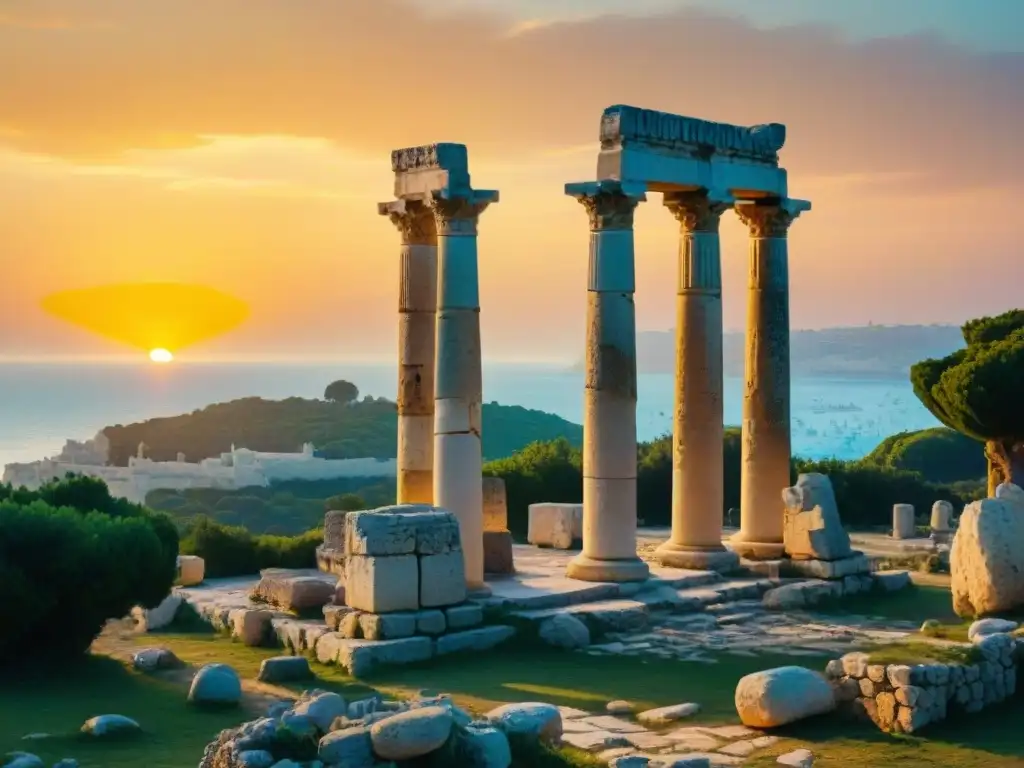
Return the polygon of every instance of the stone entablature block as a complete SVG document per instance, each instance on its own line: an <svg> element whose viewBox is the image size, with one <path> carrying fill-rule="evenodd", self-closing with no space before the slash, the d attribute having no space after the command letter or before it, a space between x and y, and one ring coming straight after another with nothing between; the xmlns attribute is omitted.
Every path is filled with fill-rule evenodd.
<svg viewBox="0 0 1024 768"><path fill-rule="evenodd" d="M602 149L621 147L631 144L646 145L680 153L688 157L706 158L710 154L739 157L774 167L778 167L778 153L786 141L786 128L783 124L773 123L748 127L710 121L624 105L607 107L602 116L600 136Z"/></svg>

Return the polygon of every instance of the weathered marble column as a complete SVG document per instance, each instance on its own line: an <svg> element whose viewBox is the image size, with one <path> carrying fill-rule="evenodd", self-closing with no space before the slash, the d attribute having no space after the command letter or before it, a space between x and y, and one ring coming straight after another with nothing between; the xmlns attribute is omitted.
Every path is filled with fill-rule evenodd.
<svg viewBox="0 0 1024 768"><path fill-rule="evenodd" d="M434 388L435 316L437 293L437 235L433 211L420 201L399 199L393 202L378 204L379 213L388 216L402 235L399 277L399 337L397 489L397 504L418 503L429 504L433 502Z"/></svg>
<svg viewBox="0 0 1024 768"><path fill-rule="evenodd" d="M465 190L458 193L433 193L427 201L435 217L438 238L437 302L435 369L434 454L433 494L434 504L455 514L459 521L468 589L478 589L484 585L482 465L481 436L482 378L477 242L478 217L488 205L498 200L498 192Z"/></svg>
<svg viewBox="0 0 1024 768"><path fill-rule="evenodd" d="M649 574L648 566L636 556L637 503L636 376L635 286L633 216L637 204L645 199L644 186L610 181L566 185L566 193L577 198L587 210L591 226L587 320L583 463L583 551L568 565L567 576L588 581L628 582L646 579Z"/></svg>
<svg viewBox="0 0 1024 768"><path fill-rule="evenodd" d="M733 205L730 196L719 194L710 196L705 192L665 193L665 204L681 224L677 292L675 393L673 447L672 538L657 549L656 556L662 565L691 569L729 571L739 566L739 556L722 546L722 523L724 510L723 463L724 418L723 407L723 330L719 223L721 215Z"/></svg>
<svg viewBox="0 0 1024 768"><path fill-rule="evenodd" d="M774 199L739 203L736 207L739 218L749 227L750 239L746 348L742 430L741 529L730 541L730 547L743 557L754 559L773 559L783 555L784 506L781 500L782 490L790 486L791 435L790 430L790 389L788 229L797 216L811 207L807 201Z"/></svg>

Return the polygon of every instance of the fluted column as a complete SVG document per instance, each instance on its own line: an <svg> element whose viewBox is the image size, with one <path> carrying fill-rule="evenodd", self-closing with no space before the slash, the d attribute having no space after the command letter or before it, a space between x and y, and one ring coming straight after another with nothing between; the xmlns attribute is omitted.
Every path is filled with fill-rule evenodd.
<svg viewBox="0 0 1024 768"><path fill-rule="evenodd" d="M438 242L433 495L435 505L450 511L458 518L465 561L467 587L475 590L484 584L481 426L482 378L477 240L478 217L489 204L498 200L497 192L467 191L459 196L434 193L428 202L435 218Z"/></svg>
<svg viewBox="0 0 1024 768"><path fill-rule="evenodd" d="M400 199L377 206L380 214L388 216L402 235L399 277L399 324L397 494L397 503L433 503L434 386L435 318L437 295L437 234L432 210L420 202Z"/></svg>
<svg viewBox="0 0 1024 768"><path fill-rule="evenodd" d="M583 492L583 551L568 565L567 576L588 581L626 582L647 579L649 568L636 554L637 502L636 388L636 343L634 293L635 289L633 215L637 204L646 198L642 187L607 181L566 187L586 208L591 224L586 347L586 381L584 395Z"/></svg>
<svg viewBox="0 0 1024 768"><path fill-rule="evenodd" d="M723 393L723 323L719 224L721 215L732 206L728 196L709 197L705 192L665 193L665 204L681 225L677 292L675 393L673 445L672 532L670 539L655 552L661 565L691 569L730 571L738 566L738 556L721 545L724 504L723 450L724 428Z"/></svg>
<svg viewBox="0 0 1024 768"><path fill-rule="evenodd" d="M809 202L786 199L740 203L736 207L739 218L749 227L750 245L745 373L742 432L741 529L730 541L730 547L743 557L754 559L773 559L783 554L784 508L781 493L790 483L791 440L790 429L790 385L788 235L789 226L801 212L810 208Z"/></svg>

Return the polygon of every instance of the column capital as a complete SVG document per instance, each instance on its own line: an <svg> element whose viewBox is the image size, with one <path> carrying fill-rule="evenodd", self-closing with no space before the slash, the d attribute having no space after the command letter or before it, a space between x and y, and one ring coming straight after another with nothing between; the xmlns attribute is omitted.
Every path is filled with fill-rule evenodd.
<svg viewBox="0 0 1024 768"><path fill-rule="evenodd" d="M718 233L721 215L734 205L734 199L726 194L712 194L705 191L688 191L684 192L665 192L664 197L664 204L680 223L684 232L691 233Z"/></svg>
<svg viewBox="0 0 1024 768"><path fill-rule="evenodd" d="M465 192L455 193L447 191L434 192L427 198L426 203L433 215L438 235L445 236L476 236L479 215L492 203L499 202L499 192L490 190L469 190Z"/></svg>
<svg viewBox="0 0 1024 768"><path fill-rule="evenodd" d="M752 238L785 238L792 223L800 214L811 209L811 203L808 201L787 198L737 202L736 212L742 222L748 226Z"/></svg>
<svg viewBox="0 0 1024 768"><path fill-rule="evenodd" d="M378 213L383 216L387 216L400 232L403 245L424 245L437 246L437 231L434 216L431 210L420 201L401 199L378 204Z"/></svg>
<svg viewBox="0 0 1024 768"><path fill-rule="evenodd" d="M589 217L592 231L632 229L635 209L639 203L646 201L645 184L607 180L603 181L567 184L565 188L566 194L576 198L584 207Z"/></svg>

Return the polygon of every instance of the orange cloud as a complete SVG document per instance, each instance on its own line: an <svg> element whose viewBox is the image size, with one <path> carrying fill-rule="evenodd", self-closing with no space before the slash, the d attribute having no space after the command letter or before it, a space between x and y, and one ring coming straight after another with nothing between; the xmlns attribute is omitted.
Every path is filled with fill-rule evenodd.
<svg viewBox="0 0 1024 768"><path fill-rule="evenodd" d="M623 102L735 123L786 122L791 130L783 158L794 174L921 174L908 188L1017 185L1024 165L1024 148L1017 135L1024 116L1024 56L973 54L927 37L849 43L823 27L792 27L766 32L741 21L685 10L644 18L603 17L517 27L484 12L445 16L423 12L406 0L364 2L255 0L51 0L52 11L70 18L100 14L113 25L76 27L59 36L32 35L15 28L0 28L0 98L15 147L70 156L108 156L128 149L196 146L209 134L276 134L326 138L346 148L382 154L397 146L440 140L465 141L474 153L515 159L519 152L585 143L596 138L598 114L606 105Z"/></svg>

